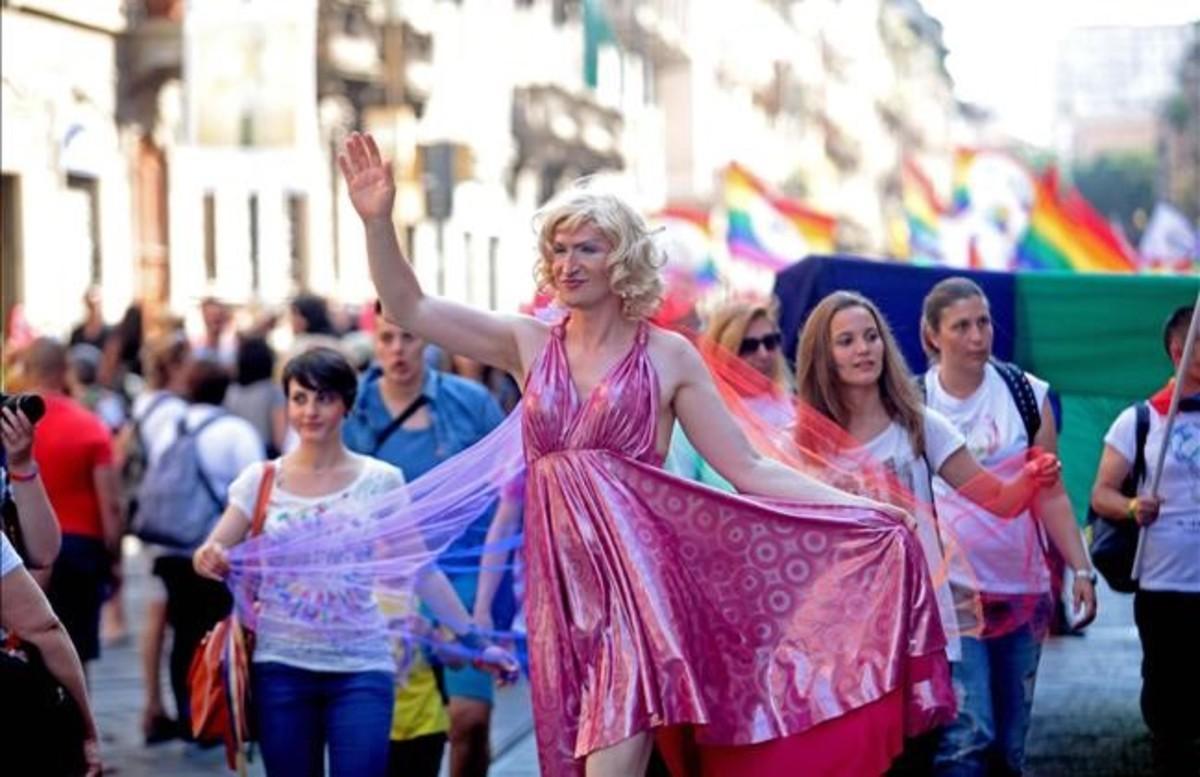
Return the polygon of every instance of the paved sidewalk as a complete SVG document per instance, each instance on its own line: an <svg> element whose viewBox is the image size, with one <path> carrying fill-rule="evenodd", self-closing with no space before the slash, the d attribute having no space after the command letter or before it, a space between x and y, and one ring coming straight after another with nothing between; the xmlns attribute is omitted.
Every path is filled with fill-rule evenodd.
<svg viewBox="0 0 1200 777"><path fill-rule="evenodd" d="M1149 740L1138 709L1140 682L1140 650L1132 620L1132 598L1102 590L1101 615L1085 636L1051 639L1044 648L1028 750L1031 777L1132 777L1149 773ZM92 667L92 692L104 739L104 757L110 774L132 777L160 776L197 777L227 774L220 749L201 752L177 742L146 748L141 743L140 723L142 688L135 634L129 644L105 648L103 658ZM493 729L493 777L538 777L527 686L523 684L499 691ZM144 563L136 556L128 563L126 604L131 627L138 629L149 584ZM256 762L250 774L262 777L261 764Z"/></svg>

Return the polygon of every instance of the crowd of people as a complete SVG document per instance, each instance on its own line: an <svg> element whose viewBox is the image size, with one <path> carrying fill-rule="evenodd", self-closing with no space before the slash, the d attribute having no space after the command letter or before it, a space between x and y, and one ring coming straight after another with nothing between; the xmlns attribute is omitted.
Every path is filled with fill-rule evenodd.
<svg viewBox="0 0 1200 777"><path fill-rule="evenodd" d="M735 301L713 311L695 341L647 322L662 292L655 243L638 215L614 196L578 190L550 204L539 219L537 280L559 305L555 316L497 316L423 294L399 247L391 220L394 185L370 137L352 136L340 162L362 223L380 304L351 316L306 293L292 301L284 348L274 318L236 320L234 307L213 296L199 300L201 331L191 338L179 320L145 326L136 307L110 328L89 291L83 320L66 341L39 337L20 352L19 386L44 398L46 415L34 423L9 407L2 412L7 530L0 552L4 632L34 652L74 708L80 751L60 773L99 773L101 753L87 695L86 666L137 617L141 624L145 745L192 737L187 670L202 637L246 595L224 584L253 528L295 544L325 515L407 500L407 485L490 436L514 407L521 414L524 471L466 527L404 597L374 596L363 566L346 565L345 607L382 624L355 634L353 655L330 631L297 614L285 573L264 572L252 595L258 629L250 678L257 737L268 774L367 775L437 775L446 757L451 777L487 774L495 682L512 679L518 660L504 636L524 621L540 764L544 775L719 774L1021 774L1042 642L1054 614L1055 557L1065 567L1073 626L1083 628L1096 616L1096 575L1060 478L1055 417L1046 382L994 357L988 297L970 280L952 277L928 291L920 325L930 367L914 376L876 303L852 291L830 294L807 318L791 373L771 306ZM1200 349L1186 362L1191 306L1170 313L1162 341L1180 376L1182 400L1169 441L1163 437L1173 385L1119 416L1108 433L1091 503L1102 519L1142 527L1143 545L1135 612L1144 653L1142 707L1161 774L1195 774L1198 762L1196 632L1178 624L1200 623L1200 475ZM122 555L135 549L149 558L157 588L142 614L121 607ZM394 645L382 623L405 619L476 659ZM1144 477L1131 494L1125 483L1137 460ZM166 647L171 702L163 694L161 668ZM515 566L508 550L519 533L523 545Z"/></svg>

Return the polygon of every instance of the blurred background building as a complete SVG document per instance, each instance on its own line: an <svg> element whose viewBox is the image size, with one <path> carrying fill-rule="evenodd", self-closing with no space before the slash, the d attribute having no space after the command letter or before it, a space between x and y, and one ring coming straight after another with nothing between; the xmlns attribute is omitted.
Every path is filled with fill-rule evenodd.
<svg viewBox="0 0 1200 777"><path fill-rule="evenodd" d="M60 333L78 316L78 300L89 282L102 285L105 316L113 320L132 299L155 311L190 310L209 293L249 307L278 305L299 289L358 304L371 296L361 233L337 174L336 151L347 131L370 129L396 164L400 235L426 287L476 305L511 311L532 298L533 213L552 194L585 175L626 195L648 213L674 202L707 206L720 198L721 171L736 161L782 191L838 218L837 246L874 255L888 251L901 210L900 171L905 158L948 180L955 147L975 145L986 135L986 116L955 100L940 24L915 0L740 0L735 4L687 0L135 0L3 0L2 206L4 315L19 301L36 329ZM1183 61L1190 28L1152 28L1116 38L1085 30L1064 54L1062 73L1079 95L1062 107L1072 123L1065 152L1075 156L1102 143L1101 134L1084 128L1094 107L1118 95L1084 80L1095 52L1120 43L1129 73L1147 46L1166 59ZM1169 158L1200 159L1193 137L1156 126L1155 103L1168 88L1157 65L1128 87L1148 123L1136 129ZM1197 115L1195 89L1180 99Z"/></svg>

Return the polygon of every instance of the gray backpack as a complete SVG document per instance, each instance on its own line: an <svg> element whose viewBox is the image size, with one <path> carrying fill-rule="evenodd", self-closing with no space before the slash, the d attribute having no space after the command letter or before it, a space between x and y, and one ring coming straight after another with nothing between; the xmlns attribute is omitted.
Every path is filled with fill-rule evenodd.
<svg viewBox="0 0 1200 777"><path fill-rule="evenodd" d="M131 530L134 535L146 542L178 549L194 549L202 543L224 508L224 503L201 466L198 445L199 434L208 426L227 414L219 411L192 430L186 428L186 417L179 420L176 438L158 459L146 469L137 493L138 510L133 518Z"/></svg>

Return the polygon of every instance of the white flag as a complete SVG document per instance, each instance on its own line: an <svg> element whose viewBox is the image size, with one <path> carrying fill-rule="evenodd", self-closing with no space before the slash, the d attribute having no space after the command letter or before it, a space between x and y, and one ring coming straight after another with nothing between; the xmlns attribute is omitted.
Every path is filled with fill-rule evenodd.
<svg viewBox="0 0 1200 777"><path fill-rule="evenodd" d="M1156 205L1140 242L1139 251L1144 261L1151 262L1171 261L1185 259L1200 260L1200 233L1179 210L1168 204L1160 202Z"/></svg>

